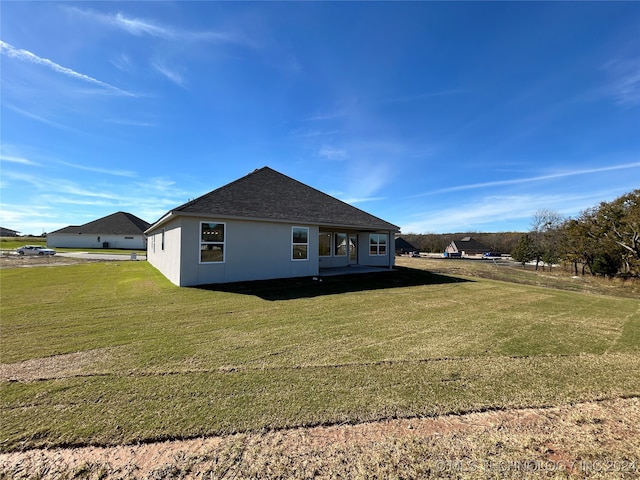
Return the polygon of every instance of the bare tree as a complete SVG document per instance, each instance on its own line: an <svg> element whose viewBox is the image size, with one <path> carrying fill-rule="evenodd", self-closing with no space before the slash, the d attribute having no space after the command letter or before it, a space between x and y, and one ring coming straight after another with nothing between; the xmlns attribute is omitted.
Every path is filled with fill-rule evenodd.
<svg viewBox="0 0 640 480"><path fill-rule="evenodd" d="M535 252L536 271L541 261L544 269L544 263L548 264L550 269L553 264L558 262L560 257L561 245L561 236L564 219L558 212L546 209L541 209L536 212L532 218L531 225L531 234Z"/></svg>

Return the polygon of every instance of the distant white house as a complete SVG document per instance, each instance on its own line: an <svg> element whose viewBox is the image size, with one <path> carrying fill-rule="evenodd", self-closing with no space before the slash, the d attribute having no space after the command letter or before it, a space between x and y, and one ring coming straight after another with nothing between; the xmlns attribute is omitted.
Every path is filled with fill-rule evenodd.
<svg viewBox="0 0 640 480"><path fill-rule="evenodd" d="M184 286L279 278L313 276L325 268L361 265L393 268L395 256L392 242L398 227L269 168L264 167L168 212L148 229L147 260L176 285Z"/></svg>
<svg viewBox="0 0 640 480"><path fill-rule="evenodd" d="M118 212L79 226L69 226L47 234L47 247L72 248L101 248L124 249L146 249L146 237L144 233L150 224L136 216L125 212Z"/></svg>

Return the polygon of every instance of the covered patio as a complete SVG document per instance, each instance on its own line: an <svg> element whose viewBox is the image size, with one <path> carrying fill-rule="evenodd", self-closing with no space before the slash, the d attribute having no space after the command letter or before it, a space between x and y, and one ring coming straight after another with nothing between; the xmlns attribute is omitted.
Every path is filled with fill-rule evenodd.
<svg viewBox="0 0 640 480"><path fill-rule="evenodd" d="M393 269L388 267L382 267L359 265L347 265L349 266L336 267L320 268L318 277L324 277L344 275L358 274L373 273L386 272L393 271Z"/></svg>

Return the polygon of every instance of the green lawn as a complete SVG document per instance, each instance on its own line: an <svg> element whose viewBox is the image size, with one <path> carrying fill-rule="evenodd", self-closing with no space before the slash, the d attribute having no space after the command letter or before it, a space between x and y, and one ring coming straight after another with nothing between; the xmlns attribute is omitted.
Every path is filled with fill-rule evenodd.
<svg viewBox="0 0 640 480"><path fill-rule="evenodd" d="M1 270L1 396L0 449L5 451L38 446L111 444L321 424L350 423L386 418L423 416L514 407L550 406L589 400L640 395L640 301L633 299L580 293L486 279L434 274L409 268L370 276L263 282L206 289L175 287L146 262L108 262L59 267L19 268Z"/></svg>

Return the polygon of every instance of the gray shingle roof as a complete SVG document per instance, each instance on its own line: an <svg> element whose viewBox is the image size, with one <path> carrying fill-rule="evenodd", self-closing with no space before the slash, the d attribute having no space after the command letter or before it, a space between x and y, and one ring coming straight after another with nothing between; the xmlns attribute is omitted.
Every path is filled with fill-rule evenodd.
<svg viewBox="0 0 640 480"><path fill-rule="evenodd" d="M69 226L50 233L61 234L107 234L130 235L141 235L150 227L149 223L130 213L120 211L115 213L79 226Z"/></svg>
<svg viewBox="0 0 640 480"><path fill-rule="evenodd" d="M405 239L401 237L399 237L395 239L395 250L403 250L407 252L411 252L420 250L411 244Z"/></svg>
<svg viewBox="0 0 640 480"><path fill-rule="evenodd" d="M463 239L454 241L452 242L456 247L458 251L477 252L489 252L490 248L477 240L471 237L464 237Z"/></svg>
<svg viewBox="0 0 640 480"><path fill-rule="evenodd" d="M353 227L361 229L398 231L399 227L392 224L267 167L263 167L237 180L225 185L168 212L172 214L198 214L210 216L229 217L291 222L329 226Z"/></svg>

